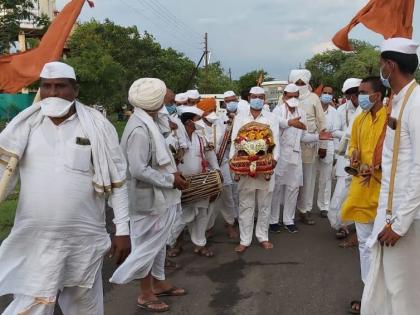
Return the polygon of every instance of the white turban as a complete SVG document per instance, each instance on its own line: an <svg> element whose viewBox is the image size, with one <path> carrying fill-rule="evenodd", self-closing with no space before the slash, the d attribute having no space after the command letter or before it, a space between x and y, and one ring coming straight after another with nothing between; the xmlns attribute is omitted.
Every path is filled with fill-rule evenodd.
<svg viewBox="0 0 420 315"><path fill-rule="evenodd" d="M252 87L249 93L252 94L258 95L262 94L265 95L265 90L263 88L256 86L257 87Z"/></svg>
<svg viewBox="0 0 420 315"><path fill-rule="evenodd" d="M237 95L232 91L225 91L223 96L225 97L223 98L233 97Z"/></svg>
<svg viewBox="0 0 420 315"><path fill-rule="evenodd" d="M290 93L294 93L299 92L299 87L293 83L288 84L284 89L284 92Z"/></svg>
<svg viewBox="0 0 420 315"><path fill-rule="evenodd" d="M186 93L189 99L198 99L200 98L200 94L199 94L198 90L188 90Z"/></svg>
<svg viewBox="0 0 420 315"><path fill-rule="evenodd" d="M159 109L162 105L167 91L165 83L162 80L154 78L142 78L135 81L131 86L129 90L128 97L129 102L132 106L137 107L147 111L155 111Z"/></svg>
<svg viewBox="0 0 420 315"><path fill-rule="evenodd" d="M363 80L356 78L350 78L346 80L343 85L342 92L345 93L350 89L354 88L358 88Z"/></svg>
<svg viewBox="0 0 420 315"><path fill-rule="evenodd" d="M295 83L300 80L302 80L306 85L309 84L311 77L311 73L309 70L303 69L295 69L290 72L289 78L289 82L291 83Z"/></svg>
<svg viewBox="0 0 420 315"><path fill-rule="evenodd" d="M175 98L175 102L184 102L188 101L188 97L186 93L180 93L176 94Z"/></svg>
<svg viewBox="0 0 420 315"><path fill-rule="evenodd" d="M410 39L404 38L391 38L384 41L381 46L381 52L390 51L397 52L405 54L417 54L417 49L418 51L419 44Z"/></svg>
<svg viewBox="0 0 420 315"><path fill-rule="evenodd" d="M75 73L74 68L64 63L60 62L50 62L45 64L41 72L40 77L40 78L49 79L67 78L76 80L76 76Z"/></svg>

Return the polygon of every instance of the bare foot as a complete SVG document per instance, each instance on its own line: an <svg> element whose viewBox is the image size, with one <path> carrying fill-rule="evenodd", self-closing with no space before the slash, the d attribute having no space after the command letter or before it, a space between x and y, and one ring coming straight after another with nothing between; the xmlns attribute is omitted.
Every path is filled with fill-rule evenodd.
<svg viewBox="0 0 420 315"><path fill-rule="evenodd" d="M214 257L214 253L206 247L200 247L196 246L194 250L194 253L199 255L202 256L209 258Z"/></svg>
<svg viewBox="0 0 420 315"><path fill-rule="evenodd" d="M177 247L170 248L167 252L167 256L172 258L177 257L182 253L183 249L181 246L177 246Z"/></svg>
<svg viewBox="0 0 420 315"><path fill-rule="evenodd" d="M236 239L238 238L238 234L236 230L234 225L227 225L227 234L230 239Z"/></svg>
<svg viewBox="0 0 420 315"><path fill-rule="evenodd" d="M260 243L260 246L266 250L268 250L273 249L274 245L270 242L268 241L264 241Z"/></svg>
<svg viewBox="0 0 420 315"><path fill-rule="evenodd" d="M235 252L240 253L242 253L246 251L248 247L241 244L240 244L236 247L234 248Z"/></svg>

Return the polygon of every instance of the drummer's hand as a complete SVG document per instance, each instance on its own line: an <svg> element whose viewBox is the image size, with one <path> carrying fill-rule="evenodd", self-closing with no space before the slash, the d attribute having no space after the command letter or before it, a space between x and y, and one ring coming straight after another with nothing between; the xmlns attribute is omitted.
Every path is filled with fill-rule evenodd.
<svg viewBox="0 0 420 315"><path fill-rule="evenodd" d="M180 190L184 190L184 189L188 188L188 183L184 177L183 177L181 172L176 172L171 175L174 175L174 184L173 182L174 187Z"/></svg>
<svg viewBox="0 0 420 315"><path fill-rule="evenodd" d="M130 253L131 249L130 235L123 235L121 236L115 236L112 238L111 247L109 253L109 257L115 261L116 265L121 265L119 264L123 263Z"/></svg>
<svg viewBox="0 0 420 315"><path fill-rule="evenodd" d="M391 246L391 247L395 246L395 245L401 237L399 234L395 233L392 229L392 227L385 227L382 231L378 236L378 241L380 242L381 246L385 246L384 245L388 247Z"/></svg>
<svg viewBox="0 0 420 315"><path fill-rule="evenodd" d="M319 148L318 153L318 155L320 159L324 159L325 158L327 154L327 150L322 148Z"/></svg>

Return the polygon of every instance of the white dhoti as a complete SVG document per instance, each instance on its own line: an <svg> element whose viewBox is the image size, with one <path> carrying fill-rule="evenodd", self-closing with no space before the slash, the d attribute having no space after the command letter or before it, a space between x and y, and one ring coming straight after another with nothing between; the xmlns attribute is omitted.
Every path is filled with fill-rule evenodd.
<svg viewBox="0 0 420 315"><path fill-rule="evenodd" d="M225 185L218 199L214 202L210 204L208 214L209 219L208 220L208 224L207 229L213 228L219 212L221 213L226 223L230 225L233 225L235 221L235 205L233 197L233 185Z"/></svg>
<svg viewBox="0 0 420 315"><path fill-rule="evenodd" d="M273 194L272 199L271 207L270 224L278 224L280 220L280 215L281 213L280 208L283 204L283 210L282 221L284 225L290 225L294 224L296 205L299 191L299 187L293 187L291 186L278 184L279 180L276 175L276 183Z"/></svg>
<svg viewBox="0 0 420 315"><path fill-rule="evenodd" d="M367 245L367 241L371 234L373 230L373 223L369 223L365 224L356 222L355 223L359 249L361 276L363 283L366 283L370 267L371 248Z"/></svg>
<svg viewBox="0 0 420 315"><path fill-rule="evenodd" d="M164 267L166 251L166 245L176 214L176 206L172 206L167 210L160 214L152 215L132 215L130 219L131 229L131 237L132 251L125 261L118 268L111 277L110 282L118 284L124 284L136 279L142 279L146 277L151 273L154 278L158 280L165 280L165 274Z"/></svg>
<svg viewBox="0 0 420 315"><path fill-rule="evenodd" d="M198 202L185 205L182 206L182 211L178 212L169 238L168 243L170 246L174 246L177 239L184 229L186 227L188 227L192 243L197 246L203 247L207 244L206 238L206 234L208 222L208 206L204 206L203 201Z"/></svg>
<svg viewBox="0 0 420 315"><path fill-rule="evenodd" d="M78 287L66 287L60 291L58 302L63 313L71 315L81 314L86 315L100 315L104 314L103 299L102 274L100 268L96 275L92 288ZM53 315L56 302L56 297L35 297L19 294L15 294L13 300L1 315Z"/></svg>
<svg viewBox="0 0 420 315"><path fill-rule="evenodd" d="M420 220L415 220L406 235L400 239L394 247L382 247L377 242L372 249L371 264L370 270L363 294L361 312L362 315L418 315L420 311L420 274L419 270L420 250Z"/></svg>
<svg viewBox="0 0 420 315"><path fill-rule="evenodd" d="M317 163L313 162L314 163L303 163L303 185L300 189L298 199L297 206L298 210L302 213L306 213L312 210L314 195L316 179Z"/></svg>
<svg viewBox="0 0 420 315"><path fill-rule="evenodd" d="M331 158L325 161L317 159L317 169L319 170L318 191L317 201L317 205L320 211L328 211L329 209L331 196L332 176L333 162Z"/></svg>
<svg viewBox="0 0 420 315"><path fill-rule="evenodd" d="M268 186L266 190L257 189L255 190L239 189L239 218L240 240L240 244L246 246L251 246L254 224L255 206L257 201L258 207L258 218L255 231L255 235L260 243L268 240L269 219L270 215L272 198L273 192L268 190Z"/></svg>
<svg viewBox="0 0 420 315"><path fill-rule="evenodd" d="M342 205L347 196L350 184L351 184L351 177L347 176L337 176L337 181L333 196L332 197L328 213L328 218L333 229L337 230L342 226L341 213L340 215Z"/></svg>

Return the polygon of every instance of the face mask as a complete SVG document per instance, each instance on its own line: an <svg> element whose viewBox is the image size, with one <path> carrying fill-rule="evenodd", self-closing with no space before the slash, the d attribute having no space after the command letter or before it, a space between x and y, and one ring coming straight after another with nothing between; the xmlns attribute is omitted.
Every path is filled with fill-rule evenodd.
<svg viewBox="0 0 420 315"><path fill-rule="evenodd" d="M391 75L389 73L388 78L384 78L383 73L383 68L381 68L380 71L380 78L383 85L387 88L391 88L391 85L389 80Z"/></svg>
<svg viewBox="0 0 420 315"><path fill-rule="evenodd" d="M328 94L322 94L320 98L321 102L324 104L328 104L332 102L333 96Z"/></svg>
<svg viewBox="0 0 420 315"><path fill-rule="evenodd" d="M197 121L194 121L195 129L198 130L202 130L206 128L207 127L205 123L204 123L202 119L201 119Z"/></svg>
<svg viewBox="0 0 420 315"><path fill-rule="evenodd" d="M177 111L177 106L174 104L169 104L165 105L165 106L167 110L170 115L175 114Z"/></svg>
<svg viewBox="0 0 420 315"><path fill-rule="evenodd" d="M229 112L234 112L236 111L238 106L238 102L234 101L228 103L227 102L226 107Z"/></svg>
<svg viewBox="0 0 420 315"><path fill-rule="evenodd" d="M299 88L299 99L304 99L302 98L308 97L306 96L310 93L308 85L304 85L306 86L301 86L297 87Z"/></svg>
<svg viewBox="0 0 420 315"><path fill-rule="evenodd" d="M298 107L299 103L299 100L296 98L291 98L285 101L285 102L289 107L294 108Z"/></svg>
<svg viewBox="0 0 420 315"><path fill-rule="evenodd" d="M370 110L374 105L374 103L370 101L370 95L359 95L358 98L358 102L360 107L366 112L370 111Z"/></svg>
<svg viewBox="0 0 420 315"><path fill-rule="evenodd" d="M69 111L71 107L74 103L74 101L69 101L61 98L55 97L48 97L50 98L46 98L41 101L41 113L45 116L56 118L64 117Z"/></svg>
<svg viewBox="0 0 420 315"><path fill-rule="evenodd" d="M204 118L210 123L213 124L218 118L217 114L214 112L211 113Z"/></svg>
<svg viewBox="0 0 420 315"><path fill-rule="evenodd" d="M250 107L253 109L259 111L257 110L262 110L262 109L264 105L264 100L257 98L253 98L255 99L250 99Z"/></svg>

